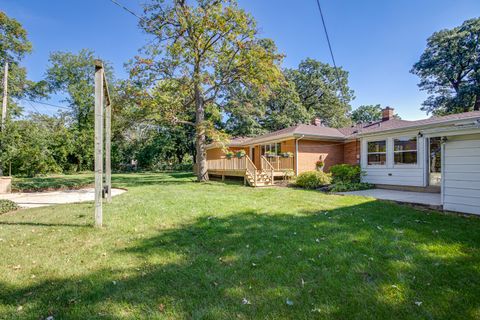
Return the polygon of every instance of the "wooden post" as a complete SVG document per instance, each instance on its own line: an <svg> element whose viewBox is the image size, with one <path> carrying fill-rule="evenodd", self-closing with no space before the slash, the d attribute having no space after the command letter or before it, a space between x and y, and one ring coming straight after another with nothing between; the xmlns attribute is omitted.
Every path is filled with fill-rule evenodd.
<svg viewBox="0 0 480 320"><path fill-rule="evenodd" d="M104 76L103 63L99 60L95 60L95 104L94 121L95 135L94 152L95 162L94 166L95 174L95 227L101 227L103 222L102 200L103 168L103 93L104 95L103 82Z"/></svg>
<svg viewBox="0 0 480 320"><path fill-rule="evenodd" d="M2 110L1 127L1 131L3 132L5 128L7 112L8 89L8 77L9 67L8 62L9 61L5 60L4 67L4 72L3 91Z"/></svg>
<svg viewBox="0 0 480 320"><path fill-rule="evenodd" d="M105 138L105 183L107 188L106 193L106 199L108 204L112 201L111 186L111 108L112 108L109 102L106 107L105 124L105 131L106 129Z"/></svg>

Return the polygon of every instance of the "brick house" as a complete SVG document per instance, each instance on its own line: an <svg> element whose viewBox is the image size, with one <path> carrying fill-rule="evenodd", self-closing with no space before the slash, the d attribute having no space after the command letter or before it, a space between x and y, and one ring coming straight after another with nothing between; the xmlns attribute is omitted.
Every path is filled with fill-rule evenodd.
<svg viewBox="0 0 480 320"><path fill-rule="evenodd" d="M232 139L225 148L216 142L207 146L207 160L209 173L213 175L228 176L243 176L250 185L256 186L272 184L275 176L284 176L287 172L293 175L317 169L317 161L325 163L323 170L328 172L332 165L345 163L360 165L365 174L362 180L382 187L410 189L441 193L442 205L449 210L480 214L480 111L469 112L414 121L402 120L394 117L394 109L388 107L382 110L382 120L374 122L359 124L345 128L331 128L324 126L320 120L316 119L309 125L302 124L255 137ZM247 156L239 158L233 157L230 160L224 150L235 152L243 150Z"/></svg>

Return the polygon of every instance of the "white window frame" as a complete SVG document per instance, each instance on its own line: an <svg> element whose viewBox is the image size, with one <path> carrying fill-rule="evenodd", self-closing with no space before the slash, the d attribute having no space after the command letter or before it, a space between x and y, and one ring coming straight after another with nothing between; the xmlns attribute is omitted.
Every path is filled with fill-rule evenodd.
<svg viewBox="0 0 480 320"><path fill-rule="evenodd" d="M365 145L366 155L365 159L366 163L366 167L371 168L383 168L387 167L389 155L388 157L388 139L384 138L378 138L380 139L375 139L367 140ZM369 152L368 148L368 144L373 142L385 142L385 152ZM369 164L369 162L368 158L370 154L385 154L385 163L383 164Z"/></svg>
<svg viewBox="0 0 480 320"><path fill-rule="evenodd" d="M407 167L410 168L418 168L419 166L419 162L421 161L419 153L419 146L420 140L418 136L419 135L401 135L403 136L398 136L392 137L392 162L393 168L403 168ZM410 139L415 138L416 140L416 149L414 150L399 151L395 151L395 140L399 139L403 139L401 138L406 138ZM415 151L417 155L417 160L415 164L399 163L395 163L395 154L398 153L410 152L414 152Z"/></svg>
<svg viewBox="0 0 480 320"><path fill-rule="evenodd" d="M260 153L262 156L266 154L268 152L273 151L278 155L279 153L277 149L277 145L280 145L280 152L281 150L281 142L274 142L270 143L262 144L260 146ZM262 150L264 146L265 149L265 153L262 154ZM268 149L267 151L267 147L268 145Z"/></svg>

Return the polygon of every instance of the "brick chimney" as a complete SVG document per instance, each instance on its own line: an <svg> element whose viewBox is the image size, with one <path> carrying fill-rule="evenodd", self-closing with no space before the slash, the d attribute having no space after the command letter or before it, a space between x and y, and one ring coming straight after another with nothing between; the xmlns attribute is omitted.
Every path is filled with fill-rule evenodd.
<svg viewBox="0 0 480 320"><path fill-rule="evenodd" d="M387 121L393 119L394 115L394 108L393 108L386 106L382 111L382 121Z"/></svg>
<svg viewBox="0 0 480 320"><path fill-rule="evenodd" d="M311 124L317 126L323 127L324 126L323 121L321 118L317 117L315 117L314 119L313 117Z"/></svg>

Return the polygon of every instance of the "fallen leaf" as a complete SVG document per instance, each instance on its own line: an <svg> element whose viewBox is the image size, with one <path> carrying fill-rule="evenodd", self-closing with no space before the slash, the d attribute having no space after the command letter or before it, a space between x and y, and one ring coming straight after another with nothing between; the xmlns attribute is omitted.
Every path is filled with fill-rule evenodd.
<svg viewBox="0 0 480 320"><path fill-rule="evenodd" d="M421 306L423 302L419 301L415 301L415 303L417 306Z"/></svg>
<svg viewBox="0 0 480 320"><path fill-rule="evenodd" d="M250 305L251 304L250 301L245 298L242 299L242 304L246 305Z"/></svg>
<svg viewBox="0 0 480 320"><path fill-rule="evenodd" d="M165 308L164 304L160 304L159 307L158 306L160 312L163 313Z"/></svg>

